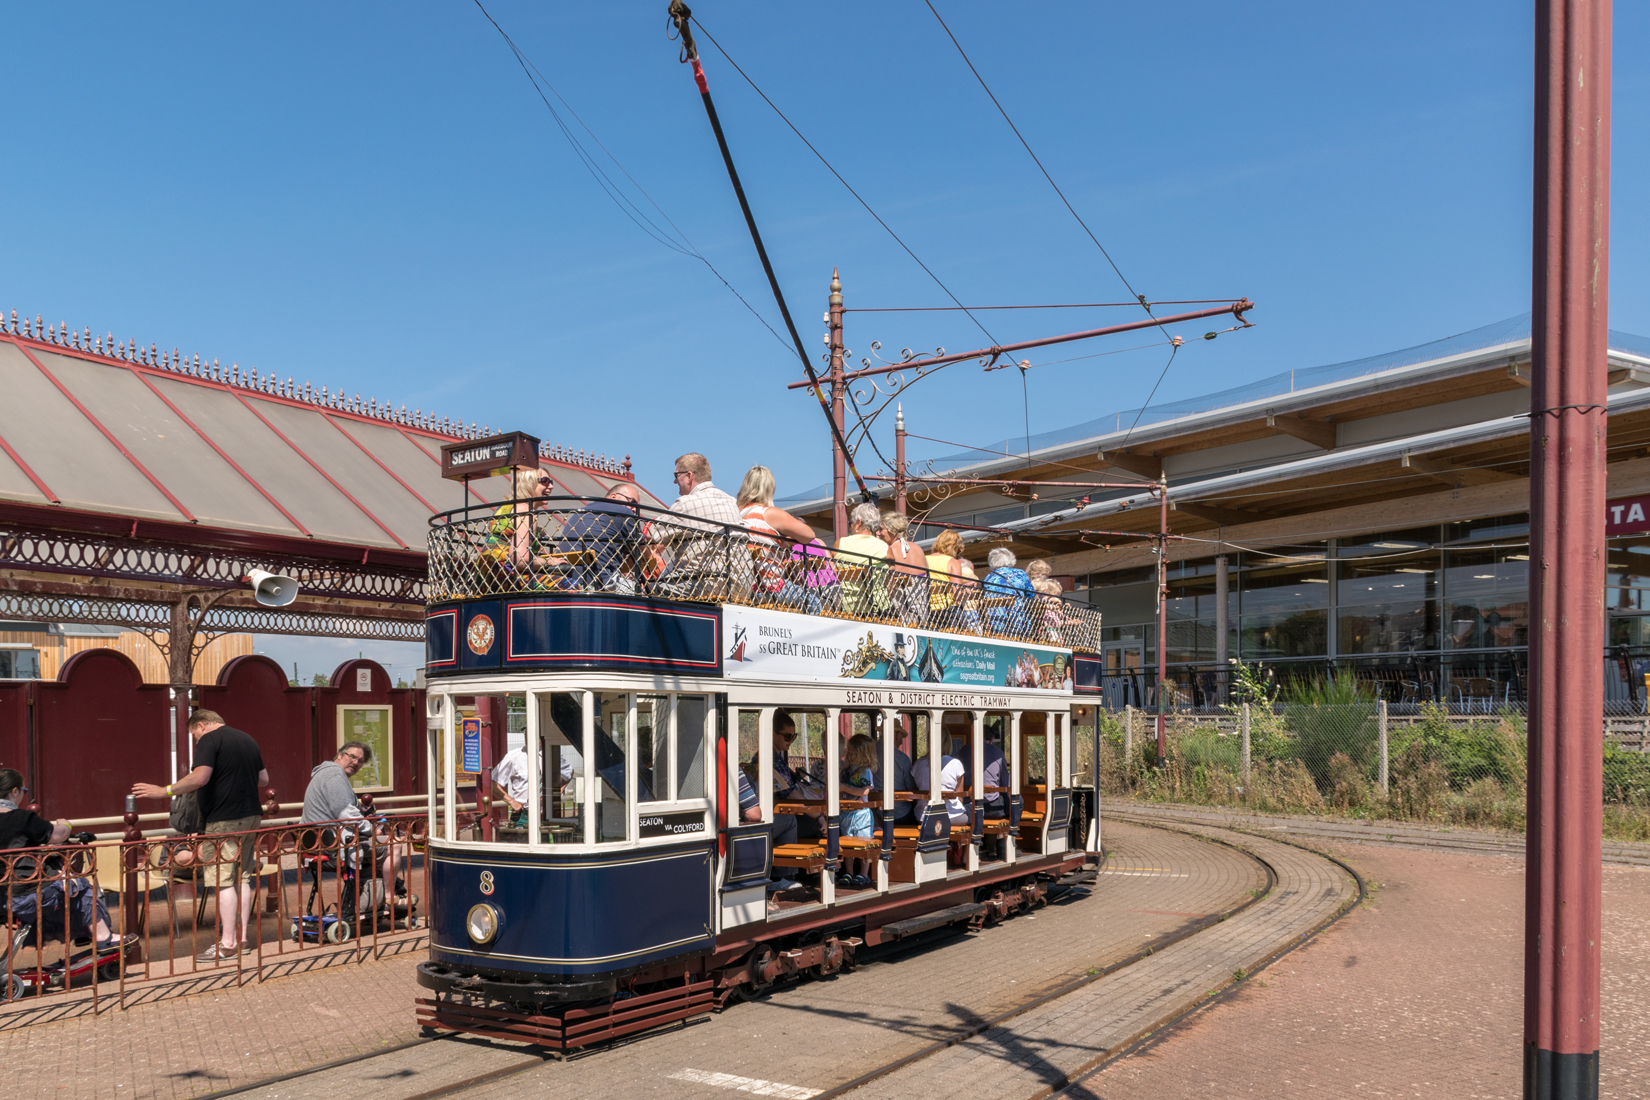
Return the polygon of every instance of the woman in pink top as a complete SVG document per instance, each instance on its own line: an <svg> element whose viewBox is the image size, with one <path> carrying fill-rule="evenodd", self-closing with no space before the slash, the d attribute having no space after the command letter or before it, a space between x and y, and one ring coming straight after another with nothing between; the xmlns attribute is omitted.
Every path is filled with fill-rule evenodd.
<svg viewBox="0 0 1650 1100"><path fill-rule="evenodd" d="M786 578L786 566L791 560L792 543L806 544L815 539L815 533L807 524L772 504L777 481L769 468L758 465L750 468L743 480L736 499L742 521L748 530L756 573L756 591L775 597L782 606L800 608L805 601L800 587Z"/></svg>

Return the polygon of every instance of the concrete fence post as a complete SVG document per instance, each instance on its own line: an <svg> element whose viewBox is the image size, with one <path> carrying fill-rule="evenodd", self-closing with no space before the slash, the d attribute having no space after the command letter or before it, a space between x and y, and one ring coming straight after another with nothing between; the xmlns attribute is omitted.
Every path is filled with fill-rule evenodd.
<svg viewBox="0 0 1650 1100"><path fill-rule="evenodd" d="M1389 790L1389 764L1388 705L1385 699L1378 701L1377 711L1378 727L1379 757L1378 785L1382 794L1386 795Z"/></svg>
<svg viewBox="0 0 1650 1100"><path fill-rule="evenodd" d="M1133 733L1134 727L1134 708L1130 705L1126 705L1124 719L1124 751L1125 767L1132 756Z"/></svg>
<svg viewBox="0 0 1650 1100"><path fill-rule="evenodd" d="M1244 702L1241 708L1241 774L1243 785L1248 786L1250 782L1251 766L1251 726L1250 703Z"/></svg>

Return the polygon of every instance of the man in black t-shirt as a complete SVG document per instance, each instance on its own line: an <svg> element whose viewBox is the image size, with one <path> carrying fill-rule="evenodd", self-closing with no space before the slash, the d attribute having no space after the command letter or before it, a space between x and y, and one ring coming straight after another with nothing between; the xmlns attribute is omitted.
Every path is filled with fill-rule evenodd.
<svg viewBox="0 0 1650 1100"><path fill-rule="evenodd" d="M227 858L214 864L221 939L196 957L199 962L231 961L238 952L251 953L256 947L246 942L257 862L253 836L248 834L262 823L257 791L269 782L257 742L244 732L225 725L221 716L211 710L197 709L190 715L189 728L194 741L193 770L169 787L137 782L131 792L139 798L164 798L197 790L206 835L243 834L222 848ZM231 844L239 844L231 855Z"/></svg>
<svg viewBox="0 0 1650 1100"><path fill-rule="evenodd" d="M22 882L12 885L10 907L14 918L21 923L40 921L42 935L52 935L62 931L66 907L71 939L94 935L100 952L118 947L108 924L108 915L97 888L85 877L67 878L67 903L65 907L65 879L48 871L40 883ZM70 826L67 820L49 822L31 810L19 809L17 803L27 797L21 774L14 769L0 768L0 849L12 850L62 844L68 837ZM129 934L126 943L137 939ZM14 863L14 875L20 874Z"/></svg>

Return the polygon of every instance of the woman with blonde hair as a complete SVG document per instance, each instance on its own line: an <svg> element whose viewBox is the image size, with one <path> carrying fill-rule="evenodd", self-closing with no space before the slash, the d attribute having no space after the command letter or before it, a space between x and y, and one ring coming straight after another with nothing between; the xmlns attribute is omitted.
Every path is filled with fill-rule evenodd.
<svg viewBox="0 0 1650 1100"><path fill-rule="evenodd" d="M513 500L498 507L489 528L482 556L491 566L499 584L510 584L506 576L511 573L531 573L534 569L562 565L564 560L545 552L544 540L532 515L540 499L548 496L553 483L548 473L536 466L519 466L514 469L512 480ZM533 577L526 587L549 587L544 577Z"/></svg>
<svg viewBox="0 0 1650 1100"><path fill-rule="evenodd" d="M1061 596L1063 589L1059 582L1053 579L1051 565L1044 559L1036 559L1027 564L1026 571L1032 583L1032 587L1039 595L1036 601L1037 611L1040 615L1045 639L1055 644L1063 644L1065 620L1065 612Z"/></svg>
<svg viewBox="0 0 1650 1100"><path fill-rule="evenodd" d="M962 540L958 531L947 529L936 539L926 559L927 568L930 573L930 606L936 625L943 629L979 631L978 612L970 608L977 580L970 562L962 556Z"/></svg>
<svg viewBox="0 0 1650 1100"><path fill-rule="evenodd" d="M899 511L882 514L880 536L888 545L888 559L894 563L889 583L894 612L903 624L909 626L927 626L929 617L930 603L926 556L918 546L907 538L911 521Z"/></svg>
<svg viewBox="0 0 1650 1100"><path fill-rule="evenodd" d="M792 558L790 541L806 545L816 538L812 528L786 511L772 506L777 480L766 466L756 465L748 469L735 500L742 521L748 532L756 572L755 589L759 595L765 593L785 606L800 608L806 603L803 587L786 578L786 567Z"/></svg>

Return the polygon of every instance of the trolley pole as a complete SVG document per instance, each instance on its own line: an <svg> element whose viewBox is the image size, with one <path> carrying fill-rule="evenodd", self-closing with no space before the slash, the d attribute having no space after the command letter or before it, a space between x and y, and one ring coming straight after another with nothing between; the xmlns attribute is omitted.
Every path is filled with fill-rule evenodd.
<svg viewBox="0 0 1650 1100"><path fill-rule="evenodd" d="M840 442L845 425L843 314L843 300L840 281L837 269L833 269L828 306L831 402L831 416L836 426L836 432L833 437L833 508L834 540L840 540L849 534L846 498L846 458Z"/></svg>
<svg viewBox="0 0 1650 1100"><path fill-rule="evenodd" d="M1601 734L1605 563L1603 529L1605 476L1611 65L1611 6L1609 0L1536 0L1532 288L1531 485L1531 592L1533 628L1530 643L1523 1090L1525 1100L1595 1100L1599 1088L1602 778Z"/></svg>

